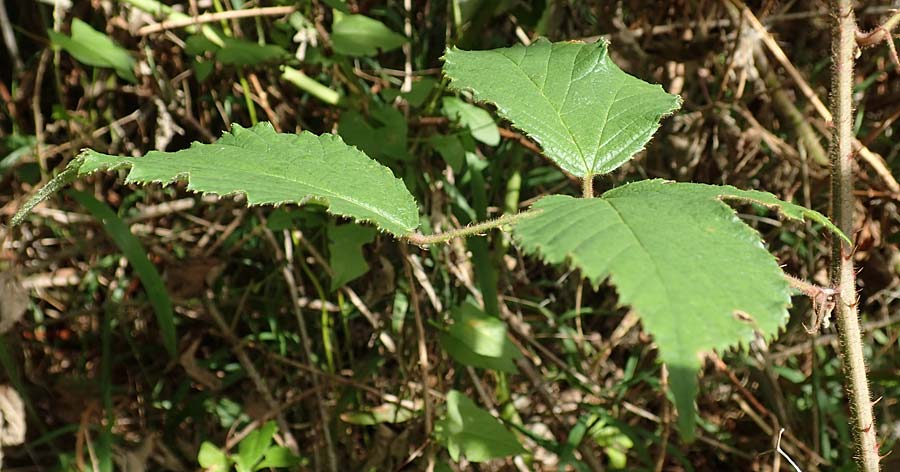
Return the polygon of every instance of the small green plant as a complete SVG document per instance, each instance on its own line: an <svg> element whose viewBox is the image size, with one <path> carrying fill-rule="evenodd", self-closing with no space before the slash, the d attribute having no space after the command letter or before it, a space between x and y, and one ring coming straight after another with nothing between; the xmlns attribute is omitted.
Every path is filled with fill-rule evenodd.
<svg viewBox="0 0 900 472"><path fill-rule="evenodd" d="M253 431L240 441L237 448L237 452L230 454L208 441L202 443L197 459L200 466L210 472L225 472L233 469L237 472L252 472L266 469L295 468L303 463L302 459L294 454L286 447L273 445L273 438L277 428L275 422L269 421L260 428Z"/></svg>
<svg viewBox="0 0 900 472"><path fill-rule="evenodd" d="M128 169L126 182L143 184L185 181L190 191L220 195L243 194L248 205L322 204L333 215L371 224L401 241L425 247L497 228L509 229L522 250L552 264L571 264L596 287L608 278L618 291L620 303L633 306L658 346L661 360L668 366L670 387L679 416L680 433L688 440L694 436L697 374L705 354L747 344L757 337L772 339L787 322L791 288L775 258L765 249L759 234L739 219L728 203L750 203L773 209L792 220L809 220L847 239L824 215L778 199L770 193L729 187L651 180L629 183L594 197L594 177L614 171L641 151L660 125L660 120L680 108L681 98L623 72L610 58L606 42L589 43L538 41L531 45L476 52L449 49L445 56L444 72L458 93L495 106L498 113L537 142L552 163L581 180L580 198L564 195L546 195L528 210L443 233L419 233L419 206L404 184L390 170L336 136L278 133L265 121L247 129L236 125L215 144L198 144L177 152L152 152L140 158L112 156L86 149L13 218L16 224L42 198L76 178L104 170ZM459 363L502 371L516 370L501 321L465 307L454 316L458 323L442 334L441 344ZM439 435L455 459L460 453L475 461L522 451L515 436L474 434L465 427L484 423L486 412L474 413L474 403L454 391L448 394L447 412ZM494 132L479 125L484 112L453 96L444 110L455 120L471 128L477 140L495 140ZM238 461L204 444L207 460L253 469L265 454ZM494 335L479 334L489 341L475 344L465 330L491 328ZM268 446L272 431L266 428L257 439ZM500 423L491 423L490 429L504 428ZM503 436L503 444L490 442Z"/></svg>

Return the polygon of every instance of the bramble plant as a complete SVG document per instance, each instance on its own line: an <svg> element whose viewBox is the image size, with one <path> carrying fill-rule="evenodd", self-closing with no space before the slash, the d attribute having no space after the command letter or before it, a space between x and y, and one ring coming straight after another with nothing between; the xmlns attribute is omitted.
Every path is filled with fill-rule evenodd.
<svg viewBox="0 0 900 472"><path fill-rule="evenodd" d="M661 359L667 366L681 434L689 441L694 435L698 370L705 355L776 336L787 321L792 289L777 261L764 247L760 235L738 218L729 203L749 203L776 210L789 220L810 220L846 240L846 236L819 213L779 199L769 193L732 187L654 180L633 182L594 196L593 178L616 170L643 149L665 117L679 110L681 98L623 72L610 58L605 40L588 43L538 41L530 45L483 51L447 50L443 71L458 96L493 105L498 113L539 144L545 156L564 171L582 180L581 199L565 195L545 195L527 210L442 233L419 233L419 206L400 178L339 136L278 133L265 121L247 129L236 125L214 144L196 144L178 152L151 152L142 157L121 157L85 150L18 212L13 221L17 223L43 198L76 179L101 171L128 170L125 182L140 184L186 182L189 190L208 195L244 194L247 205L318 204L334 215L371 224L400 241L424 247L497 228L509 231L522 250L552 264L569 264L596 287L608 279L617 289L621 303L633 307L658 347ZM505 324L496 318L463 306L453 314L458 324L442 335L441 344L461 364L514 372L513 351L505 337ZM521 448L513 434L468 434L467 428L505 429L458 391L448 394L448 410L439 434L455 459L461 452L473 461L518 453ZM454 97L451 116L460 123L470 117L472 105ZM348 42L345 51L352 52L363 46Z"/></svg>

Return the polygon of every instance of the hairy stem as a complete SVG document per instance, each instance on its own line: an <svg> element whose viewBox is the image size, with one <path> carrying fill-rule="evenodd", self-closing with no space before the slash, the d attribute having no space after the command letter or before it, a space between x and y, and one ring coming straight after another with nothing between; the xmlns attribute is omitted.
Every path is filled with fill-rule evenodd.
<svg viewBox="0 0 900 472"><path fill-rule="evenodd" d="M28 199L10 220L10 226L16 226L22 223L29 213L39 204L63 188L74 182L78 175L83 159L79 156L68 164L64 170L52 179L36 193L33 197Z"/></svg>
<svg viewBox="0 0 900 472"><path fill-rule="evenodd" d="M589 174L584 176L582 184L583 186L583 198L593 198L594 194L593 187L594 174Z"/></svg>
<svg viewBox="0 0 900 472"><path fill-rule="evenodd" d="M420 246L426 246L439 243L444 243L456 238L469 236L483 233L491 229L497 228L501 226L513 223L519 220L537 215L538 211L530 210L524 212L508 215L504 215L495 219L475 224L470 225L447 232L429 235L425 235L418 233L411 234L405 238L407 242Z"/></svg>
<svg viewBox="0 0 900 472"><path fill-rule="evenodd" d="M852 95L857 26L855 20L851 0L830 0L831 13L835 22L832 34L832 95L833 137L830 150L832 186L831 202L833 218L840 230L849 235L854 234L854 210L852 162L854 156ZM836 308L842 358L845 375L845 382L850 402L852 429L855 440L856 457L861 471L879 471L879 458L875 426L863 352L863 347L859 323L855 272L852 259L853 248L841 239L835 239L832 250L831 280L833 285L839 288L839 298Z"/></svg>

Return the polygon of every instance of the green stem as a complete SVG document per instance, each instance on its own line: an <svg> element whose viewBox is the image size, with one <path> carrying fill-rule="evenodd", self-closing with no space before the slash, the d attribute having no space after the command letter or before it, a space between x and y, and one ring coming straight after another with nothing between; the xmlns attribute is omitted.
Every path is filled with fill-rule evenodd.
<svg viewBox="0 0 900 472"><path fill-rule="evenodd" d="M405 238L407 242L420 246L426 246L439 243L446 243L453 239L463 237L484 233L489 230L537 215L539 211L533 210L510 215L504 215L495 219L471 225L465 227L442 233L427 235L416 233L406 236Z"/></svg>
<svg viewBox="0 0 900 472"><path fill-rule="evenodd" d="M472 255L473 271L477 285L482 294L485 312L490 316L499 317L498 280L496 267L492 262L489 237L473 238L465 242ZM482 171L470 166L468 170L469 177L469 187L472 195L471 203L474 210L476 220L487 220L488 204L487 186Z"/></svg>
<svg viewBox="0 0 900 472"><path fill-rule="evenodd" d="M870 393L868 383L859 322L856 276L852 258L853 246L839 239L835 239L832 250L831 282L839 289L840 297L836 307L842 361L851 413L851 427L855 440L856 458L860 470L870 472L879 470L879 455ZM834 220L841 231L849 235L854 234L853 159L853 105L852 100L857 27L851 0L830 0L831 14L835 21L832 33L832 96L833 136L830 150L832 186L831 201Z"/></svg>
<svg viewBox="0 0 900 472"><path fill-rule="evenodd" d="M239 69L240 80L239 78L244 97L247 108L249 113L249 117L252 125L256 125L258 121L257 113L253 102L249 85L245 75L243 69Z"/></svg>
<svg viewBox="0 0 900 472"><path fill-rule="evenodd" d="M510 164L506 172L507 177L503 205L503 214L511 214L518 211L520 200L522 184L522 160L523 148L519 146L512 146L508 153L510 157ZM509 240L501 237L498 241L498 251L496 251L494 266L499 268L503 266L503 260L509 249Z"/></svg>
<svg viewBox="0 0 900 472"><path fill-rule="evenodd" d="M507 179L504 200L504 212L509 213L517 211L521 192L522 180L521 164L522 158L522 147L517 147L510 151L512 157L509 171L510 173Z"/></svg>
<svg viewBox="0 0 900 472"><path fill-rule="evenodd" d="M300 264L303 271L313 285L321 301L320 324L321 335L328 371L333 374L335 372L334 351L332 341L332 337L333 321L326 308L326 295L322 286L305 261L302 256L296 258Z"/></svg>
<svg viewBox="0 0 900 472"><path fill-rule="evenodd" d="M593 187L594 174L588 174L584 176L582 184L583 198L593 198L594 194Z"/></svg>
<svg viewBox="0 0 900 472"><path fill-rule="evenodd" d="M291 83L322 101L330 105L337 105L339 101L340 97L339 93L311 78L301 71L288 66L283 66L282 73L282 78Z"/></svg>
<svg viewBox="0 0 900 472"><path fill-rule="evenodd" d="M37 193L33 197L28 199L10 220L10 226L18 226L30 212L39 204L60 190L73 182L78 176L79 170L84 159L80 156L71 161L63 171L52 179L45 185L39 189Z"/></svg>

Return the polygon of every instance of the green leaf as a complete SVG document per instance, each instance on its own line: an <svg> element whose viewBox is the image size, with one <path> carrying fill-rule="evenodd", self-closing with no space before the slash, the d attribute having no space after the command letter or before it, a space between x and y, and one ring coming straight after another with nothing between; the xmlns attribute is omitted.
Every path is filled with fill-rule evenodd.
<svg viewBox="0 0 900 472"><path fill-rule="evenodd" d="M468 301L462 305L454 309L452 315L453 323L447 331L440 333L440 342L445 351L458 362L465 365L511 373L518 372L513 360L521 358L521 354L507 337L507 329L505 323L498 318L487 315L479 308Z"/></svg>
<svg viewBox="0 0 900 472"><path fill-rule="evenodd" d="M543 38L530 45L483 51L463 51L452 47L445 55L444 73L451 79L451 88L471 90L477 100L495 104L499 113L538 142L546 155L564 170L579 177L608 173L620 166L643 148L658 127L660 119L678 109L681 101L678 96L668 94L658 85L652 85L623 72L609 57L605 39L591 44L576 42L551 43Z"/></svg>
<svg viewBox="0 0 900 472"><path fill-rule="evenodd" d="M0 141L0 154L7 152L0 160L0 177L4 176L7 172L16 166L24 156L28 155L33 151L36 140L34 136L30 135L25 135L13 134Z"/></svg>
<svg viewBox="0 0 900 472"><path fill-rule="evenodd" d="M172 357L177 355L176 344L176 330L171 302L163 281L155 267L147 257L147 252L122 219L118 217L109 206L87 193L74 191L69 191L69 195L83 206L96 218L102 222L104 228L133 268L147 293L148 298L155 313L161 334L163 345Z"/></svg>
<svg viewBox="0 0 900 472"><path fill-rule="evenodd" d="M224 64L237 65L254 65L267 62L277 61L283 59L289 55L286 50L276 45L271 44L261 45L255 42L231 38L224 38L225 45L216 52L216 59Z"/></svg>
<svg viewBox="0 0 900 472"><path fill-rule="evenodd" d="M339 137L328 134L317 136L307 132L299 134L276 133L269 123L261 122L250 129L236 125L215 144L194 143L190 148L175 152L151 152L139 158L106 155L87 149L70 166L79 166L79 174L83 175L105 169L131 168L126 181L142 183L159 182L167 184L177 180L187 180L189 190L224 195L239 193L245 194L249 205L316 202L328 206L329 212L359 221L368 221L397 236L407 235L418 227L418 209L415 201L401 180L394 178L390 170L374 161L358 150L344 143Z"/></svg>
<svg viewBox="0 0 900 472"><path fill-rule="evenodd" d="M238 467L247 470L255 470L255 465L261 461L272 443L272 439L277 429L277 427L274 421L269 421L262 426L249 434L240 442L235 460Z"/></svg>
<svg viewBox="0 0 900 472"><path fill-rule="evenodd" d="M199 465L209 472L226 472L229 468L229 461L227 455L220 449L208 441L204 441L201 445L198 455L198 461Z"/></svg>
<svg viewBox="0 0 900 472"><path fill-rule="evenodd" d="M498 145L500 141L500 137L499 130L494 120L488 112L476 106L463 101L455 97L444 97L442 111L447 117L463 126L468 128L475 139L489 145L494 146Z"/></svg>
<svg viewBox="0 0 900 472"><path fill-rule="evenodd" d="M211 75L214 70L214 62L205 60L194 60L191 64L193 70L196 78L198 82L204 82Z"/></svg>
<svg viewBox="0 0 900 472"><path fill-rule="evenodd" d="M412 157L407 149L408 125L406 119L400 111L392 107L378 104L374 104L370 107L368 119L358 112L351 110L342 113L339 123L339 133L346 143L356 146L373 158L382 161L410 161Z"/></svg>
<svg viewBox="0 0 900 472"><path fill-rule="evenodd" d="M392 31L380 21L361 15L336 15L331 36L332 45L336 53L357 57L377 55L379 50L386 52L397 48L406 43L407 39L403 36Z"/></svg>
<svg viewBox="0 0 900 472"><path fill-rule="evenodd" d="M419 80L414 82L410 91L404 95L407 101L412 107L421 107L435 88L439 86L439 81L430 77L424 77Z"/></svg>
<svg viewBox="0 0 900 472"><path fill-rule="evenodd" d="M770 193L740 190L733 187L648 180L622 186L605 193L602 198L580 199L558 195L543 198L533 206L542 213L514 224L514 235L525 251L540 254L545 261L556 264L569 261L596 285L608 277L617 288L621 303L632 305L641 316L644 326L655 338L662 360L669 366L671 386L679 412L679 427L688 440L693 435L694 417L693 401L697 391L696 375L705 353L751 342L757 332L772 338L787 320L790 301L789 287L775 258L764 248L759 234L738 219L724 200L755 202L779 210L790 219L812 219L841 234L822 214L777 199Z"/></svg>
<svg viewBox="0 0 900 472"><path fill-rule="evenodd" d="M402 423L410 420L416 417L421 413L422 407L420 404L414 404L408 400L402 405L395 403L387 403L362 411L355 411L345 412L340 415L341 420L349 424L360 425L373 425L385 423L396 424Z"/></svg>
<svg viewBox="0 0 900 472"><path fill-rule="evenodd" d="M285 447L278 446L276 447L271 447L265 452L263 460L256 466L255 470L262 470L268 468L292 468L303 464L303 459L293 453Z"/></svg>
<svg viewBox="0 0 900 472"><path fill-rule="evenodd" d="M449 135L433 135L428 139L428 143L438 152L446 163L451 166L454 172L458 172L462 171L465 158L466 151L462 143L457 136Z"/></svg>
<svg viewBox="0 0 900 472"><path fill-rule="evenodd" d="M350 10L348 5L346 4L346 0L324 0L325 4L334 9L344 13L349 13Z"/></svg>
<svg viewBox="0 0 900 472"><path fill-rule="evenodd" d="M448 330L451 335L457 338L470 349L474 352L483 356L498 357L506 355L515 350L513 346L506 336L507 331L505 323L499 319L485 314L476 306L469 301L454 309L452 316L454 321Z"/></svg>
<svg viewBox="0 0 900 472"><path fill-rule="evenodd" d="M436 433L441 441L445 444L451 457L457 462L462 454L471 462L483 462L491 459L524 453L525 452L515 435L505 428L500 421L495 418L488 412L480 408L471 400L459 391L451 390L447 395L446 416L436 423Z"/></svg>
<svg viewBox="0 0 900 472"><path fill-rule="evenodd" d="M435 464L434 472L454 472L454 469L447 463L442 460Z"/></svg>
<svg viewBox="0 0 900 472"><path fill-rule="evenodd" d="M189 36L185 41L184 51L188 54L193 55L201 55L208 51L215 52L221 47L203 35L198 34Z"/></svg>
<svg viewBox="0 0 900 472"><path fill-rule="evenodd" d="M607 456L611 469L618 470L625 469L627 465L628 451L634 447L634 443L630 437L619 429L616 425L611 424L607 425L604 421L591 417L589 423L594 425L588 432L598 446L602 447Z"/></svg>
<svg viewBox="0 0 900 472"><path fill-rule="evenodd" d="M369 271L369 266L362 252L362 246L373 241L376 233L373 228L361 226L354 224L346 224L342 225L330 225L328 230L329 244L329 262L334 272L331 283L331 290L333 291Z"/></svg>
<svg viewBox="0 0 900 472"><path fill-rule="evenodd" d="M188 38L185 44L185 52L194 55L199 55L207 51L215 52L216 59L223 64L251 66L267 62L278 61L289 56L288 52L279 46L270 44L261 45L256 42L233 38L223 38L223 46L218 45L201 35L195 35Z"/></svg>
<svg viewBox="0 0 900 472"><path fill-rule="evenodd" d="M133 83L137 82L133 69L135 62L134 58L116 42L103 33L96 30L76 17L72 22L71 31L71 37L59 33L52 30L47 31L49 37L54 46L63 49L74 57L78 61L87 65L114 69L119 76Z"/></svg>

